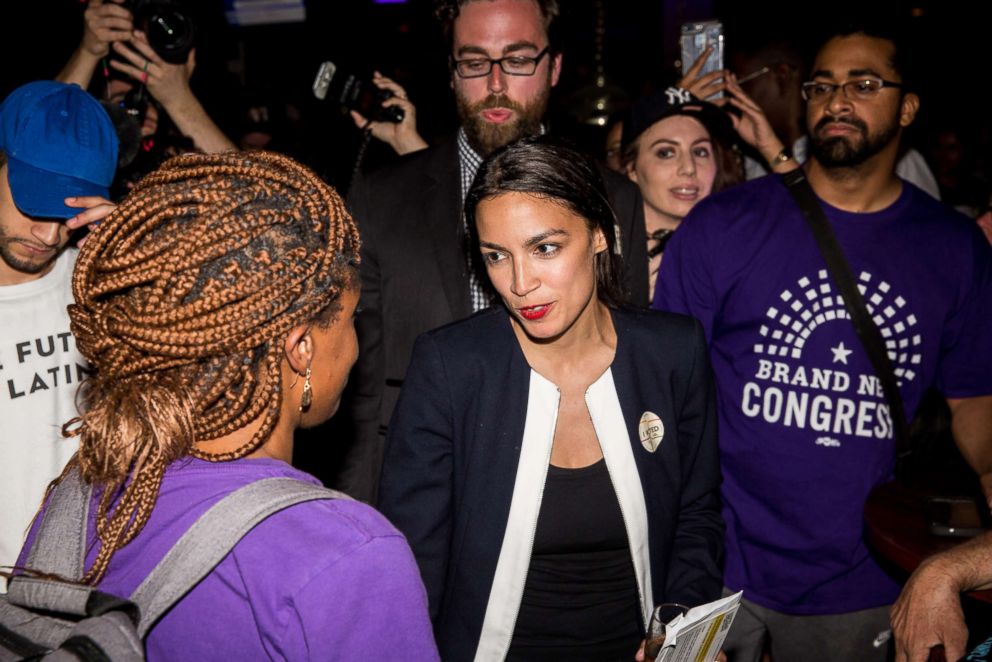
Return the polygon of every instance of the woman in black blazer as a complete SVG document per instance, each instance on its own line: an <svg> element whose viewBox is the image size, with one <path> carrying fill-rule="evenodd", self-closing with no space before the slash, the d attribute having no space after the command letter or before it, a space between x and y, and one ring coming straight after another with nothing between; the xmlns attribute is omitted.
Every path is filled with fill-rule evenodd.
<svg viewBox="0 0 992 662"><path fill-rule="evenodd" d="M723 526L719 510L719 470L713 389L704 338L697 322L679 315L619 308L622 266L616 248L613 216L594 162L553 139L542 137L518 142L493 154L482 166L466 200L466 216L481 247L480 259L503 305L425 334L418 340L388 436L379 507L407 537L423 574L439 647L445 660L630 660L634 656L654 604L669 601L692 605L719 598L722 582Z"/></svg>

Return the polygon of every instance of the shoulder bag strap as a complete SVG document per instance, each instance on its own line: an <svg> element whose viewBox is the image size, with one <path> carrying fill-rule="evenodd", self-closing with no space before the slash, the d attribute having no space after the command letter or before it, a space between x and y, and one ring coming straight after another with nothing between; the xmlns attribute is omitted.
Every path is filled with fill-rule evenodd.
<svg viewBox="0 0 992 662"><path fill-rule="evenodd" d="M902 458L909 453L908 445L909 439L908 426L900 391L884 341L878 328L867 309L862 296L817 198L801 168L782 175L783 181L800 208L813 234L831 277L841 294L858 336L881 383L894 426L898 458Z"/></svg>
<svg viewBox="0 0 992 662"><path fill-rule="evenodd" d="M183 535L132 594L130 600L138 605L141 614L137 633L143 638L160 617L191 590L219 564L248 532L267 517L290 506L308 501L324 499L351 499L345 494L290 478L269 478L254 482L236 490L208 509Z"/></svg>

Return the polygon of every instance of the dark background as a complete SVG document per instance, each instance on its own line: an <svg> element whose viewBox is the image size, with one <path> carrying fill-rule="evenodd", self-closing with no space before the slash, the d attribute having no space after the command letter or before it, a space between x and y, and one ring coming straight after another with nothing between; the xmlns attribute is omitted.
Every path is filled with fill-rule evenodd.
<svg viewBox="0 0 992 662"><path fill-rule="evenodd" d="M309 0L305 23L270 26L233 27L227 24L221 0L188 0L198 23L195 91L221 128L235 140L244 127L247 107L267 104L281 134L278 146L316 168L334 183L347 181L358 146L358 131L335 107L314 100L309 89L320 61L330 59L342 66L381 71L402 83L417 106L421 131L430 141L457 126L446 68L447 53L428 0L414 0L398 4L376 4L369 0ZM857 17L868 10L909 26L913 53L922 74L923 109L910 140L925 154L938 128L950 125L962 132L965 144L987 143L988 22L981 2L943 1L773 4L765 2L664 0L650 3L627 0L562 0L562 33L565 56L562 81L553 96L551 122L555 130L598 148L602 129L578 123L573 113L594 80L597 10L602 8L604 19L603 63L607 81L633 96L673 80L677 28L682 21L719 17L724 21L727 47L788 35L811 49L818 26L843 16ZM85 4L75 0L3 1L0 13L3 29L0 95L29 80L54 77L79 41ZM388 149L373 142L365 161L371 167L392 157ZM287 103L293 119L285 119Z"/></svg>

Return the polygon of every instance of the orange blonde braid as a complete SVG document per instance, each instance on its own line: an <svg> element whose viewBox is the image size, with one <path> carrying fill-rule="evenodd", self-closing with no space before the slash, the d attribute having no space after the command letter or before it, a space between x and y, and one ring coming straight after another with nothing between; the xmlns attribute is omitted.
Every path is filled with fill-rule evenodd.
<svg viewBox="0 0 992 662"><path fill-rule="evenodd" d="M264 152L193 154L176 157L139 182L118 208L93 232L79 254L73 278L74 303L69 310L77 346L96 370L80 391L84 413L76 430L81 444L75 460L85 480L103 488L97 512L98 556L83 581L98 584L113 554L139 534L151 514L167 465L186 454L212 461L238 460L262 446L276 425L281 406L282 344L291 327L325 318L344 288L353 287L359 242L357 228L336 192L310 171L286 156ZM234 451L214 454L196 448L195 443L223 437L260 418L263 424L247 443Z"/></svg>

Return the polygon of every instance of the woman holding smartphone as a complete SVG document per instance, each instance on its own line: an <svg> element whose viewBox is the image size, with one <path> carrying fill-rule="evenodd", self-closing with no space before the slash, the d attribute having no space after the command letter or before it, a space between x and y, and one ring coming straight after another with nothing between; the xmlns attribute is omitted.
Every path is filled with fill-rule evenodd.
<svg viewBox="0 0 992 662"><path fill-rule="evenodd" d="M623 123L620 162L622 170L639 188L643 197L648 256L649 292L653 293L665 246L683 219L700 200L744 180L745 174L739 144L746 143L766 161L770 170L782 174L799 167L776 135L763 111L741 88L735 74L723 69L702 74L703 66L712 51L706 48L676 86L637 100ZM718 92L727 94L711 103L703 100Z"/></svg>
<svg viewBox="0 0 992 662"><path fill-rule="evenodd" d="M615 246L615 223L596 165L584 155L545 136L508 145L484 162L466 199L465 212L481 248L480 260L503 305L424 335L418 341L387 440L379 507L408 538L423 575L439 648L444 659L510 660L630 660L637 650L655 602L702 603L720 597L723 542L718 493L719 475L713 391L704 338L698 324L686 317L618 307L622 267Z"/></svg>
<svg viewBox="0 0 992 662"><path fill-rule="evenodd" d="M684 89L671 87L663 92L639 99L632 107L622 129L621 150L621 164L625 173L640 189L643 201L649 263L649 292L653 294L663 251L671 235L696 203L714 192L743 181L743 172L738 154L733 150L734 132L728 115L715 105L701 101Z"/></svg>

